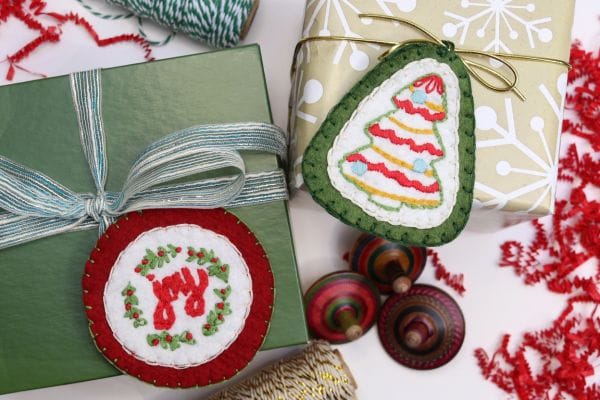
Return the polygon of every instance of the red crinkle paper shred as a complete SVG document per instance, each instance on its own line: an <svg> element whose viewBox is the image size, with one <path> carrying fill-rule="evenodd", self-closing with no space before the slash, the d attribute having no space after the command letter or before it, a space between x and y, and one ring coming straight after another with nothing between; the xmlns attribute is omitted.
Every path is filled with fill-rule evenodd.
<svg viewBox="0 0 600 400"><path fill-rule="evenodd" d="M22 67L18 64L25 59L41 46L48 43L55 43L59 42L63 33L61 27L67 23L72 23L83 28L92 38L98 47L103 47L122 42L131 42L140 46L144 52L144 59L153 60L151 48L147 41L139 35L131 34L123 34L105 38L101 38L89 22L75 13L69 12L64 14L46 11L46 3L41 0L32 0L28 2L24 0L0 0L0 22L6 22L10 17L21 21L30 29L38 32L38 36L6 58L9 64L6 78L9 82L14 78L15 70L19 69L29 73L45 76L44 74L34 73ZM42 17L46 17L45 21L49 20L54 22L48 25L42 22Z"/></svg>
<svg viewBox="0 0 600 400"><path fill-rule="evenodd" d="M571 49L572 69L569 74L569 88L566 106L573 118L564 120L563 135L570 135L584 145L570 144L560 161L559 179L567 194L557 201L555 214L547 219L532 221L536 237L527 245L514 240L503 243L500 266L511 268L528 286L544 282L550 291L571 296L563 313L545 330L525 333L514 352L509 351L510 335L505 335L499 348L491 357L482 349L476 349L475 355L484 376L504 391L522 400L539 399L600 400L600 314L598 310L600 301L600 175L600 54L587 52L576 42Z"/></svg>
<svg viewBox="0 0 600 400"><path fill-rule="evenodd" d="M451 288L460 295L464 295L466 289L464 286L464 274L455 274L448 271L446 267L441 261L438 252L432 249L428 249L427 254L431 261L431 264L435 271L435 278L438 280L443 282Z"/></svg>

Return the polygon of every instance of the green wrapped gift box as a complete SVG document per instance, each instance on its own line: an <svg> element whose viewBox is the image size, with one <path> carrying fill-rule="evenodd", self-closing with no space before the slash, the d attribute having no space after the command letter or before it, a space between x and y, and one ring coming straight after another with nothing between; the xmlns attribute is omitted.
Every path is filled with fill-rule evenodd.
<svg viewBox="0 0 600 400"><path fill-rule="evenodd" d="M85 263L97 237L95 229L46 238L0 251L0 394L107 377L119 374L96 349L90 337L82 302L81 279ZM102 71L103 110L109 165L107 191L119 191L133 162L142 149L159 138L172 132L197 124L250 121L271 122L271 118L259 47L249 46L236 49L110 69ZM68 77L64 76L0 88L0 154L45 174L78 193L93 192L94 185L82 151ZM230 210L248 225L262 243L268 255L275 278L276 297L270 329L262 350L304 343L307 337L286 202L276 202ZM274 155L243 154L248 173L277 169L278 162Z"/></svg>

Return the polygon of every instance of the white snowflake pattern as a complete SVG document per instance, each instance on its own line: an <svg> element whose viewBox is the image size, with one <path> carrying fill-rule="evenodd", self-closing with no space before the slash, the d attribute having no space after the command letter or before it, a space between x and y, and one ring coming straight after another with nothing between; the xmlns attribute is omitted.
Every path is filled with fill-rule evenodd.
<svg viewBox="0 0 600 400"><path fill-rule="evenodd" d="M509 145L513 146L520 152L537 165L538 169L527 169L514 167L511 163L505 160L499 161L496 165L497 175L522 174L540 178L509 193L505 193L477 181L474 188L492 197L492 199L481 203L480 206L501 209L510 201L527 194L543 189L539 197L524 213L531 213L550 195L553 199L556 189L556 181L558 169L558 145L555 154L551 154L545 130L545 122L543 118L536 115L530 119L530 132L516 132L513 104L511 98L505 98L506 118L506 128L498 124L496 111L488 106L481 106L476 109L476 121L478 130L495 132L501 137L477 141L477 149ZM557 89L562 100L559 105L545 85L541 84L538 88L556 117L557 135L561 133L561 124L567 80L566 74L562 74L557 81ZM532 133L537 134L545 153L541 156L521 141L518 135L528 135Z"/></svg>
<svg viewBox="0 0 600 400"><path fill-rule="evenodd" d="M543 43L549 43L553 37L553 32L543 25L551 21L550 17L535 19L528 19L536 10L535 4L530 0L526 2L515 0L461 0L461 6L467 11L473 11L469 16L463 16L447 11L443 13L454 20L443 25L443 34L448 38L454 38L460 33L458 44L463 45L468 36L470 29L476 29L475 33L477 37L482 38L492 35L490 42L483 49L484 51L511 52L506 39L514 40L518 39L521 33L526 33L529 44L532 49L536 47L536 39ZM505 32L509 33L505 39Z"/></svg>
<svg viewBox="0 0 600 400"><path fill-rule="evenodd" d="M365 5L358 0L312 0L308 2L306 10L311 14L304 29L303 36L305 37L309 36L318 20L323 21L317 34L320 36L331 36L330 24L333 22L333 18L336 17L344 30L338 34L349 37L360 38L362 37L351 28L349 21L348 12L355 16L361 13L362 11L357 4ZM365 52L359 49L356 43L348 41L340 41L332 62L335 65L339 64L347 47L350 46L351 50L349 61L351 67L357 71L364 71L369 67L370 61L369 55ZM416 8L417 0L373 0L385 15L394 15L389 5L394 5L402 12L411 12ZM372 20L368 18L364 18L360 21L365 25L371 24ZM307 63L310 62L310 52L307 52ZM378 45L367 45L375 49L379 49ZM321 13L325 13L323 18L317 18Z"/></svg>

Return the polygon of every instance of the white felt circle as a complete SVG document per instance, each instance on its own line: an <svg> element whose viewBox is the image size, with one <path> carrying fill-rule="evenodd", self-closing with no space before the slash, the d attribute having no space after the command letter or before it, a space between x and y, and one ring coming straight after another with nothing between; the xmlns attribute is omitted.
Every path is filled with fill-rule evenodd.
<svg viewBox="0 0 600 400"><path fill-rule="evenodd" d="M229 347L242 331L252 303L252 281L247 264L238 250L226 237L196 225L182 224L153 229L141 234L122 251L111 271L104 293L104 304L107 320L116 338L126 350L135 357L149 364L180 368L185 368L203 364L215 358ZM186 262L188 247L209 249L214 251L216 257L229 266L229 274L227 283L215 276L208 276L208 285L203 296L205 303L204 314L194 317L189 316L185 311L186 294L180 292L177 299L171 303L177 319L167 331L172 334L180 334L188 330L193 336L195 344L182 343L180 348L175 350L165 349L160 346L151 346L147 341L147 334L160 334L164 329L156 329L153 314L159 301L153 290L153 282L162 282L165 277L181 274L182 269L187 267L198 284L199 269L207 272L208 264L200 265L195 261ZM165 247L169 244L181 248L181 252L160 268L156 268L150 271L154 278L152 282L146 277L134 271L149 249L156 252L159 246ZM223 301L213 292L227 287L231 286L231 293L225 301L230 306L232 313L223 317L224 321L213 335L205 336L202 331L210 311L215 309L216 305ZM138 308L144 311L141 315L148 323L144 326L134 327L132 319L125 317L125 309L123 291L129 284L135 287L135 295L139 300Z"/></svg>

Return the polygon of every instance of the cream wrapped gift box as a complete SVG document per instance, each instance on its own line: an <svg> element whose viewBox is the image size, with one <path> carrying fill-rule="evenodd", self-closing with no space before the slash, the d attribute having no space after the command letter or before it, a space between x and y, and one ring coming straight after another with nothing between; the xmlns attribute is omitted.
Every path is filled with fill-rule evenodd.
<svg viewBox="0 0 600 400"><path fill-rule="evenodd" d="M489 217L501 218L505 210L513 220L543 216L553 212L558 162L559 140L567 78L567 67L560 65L517 60L512 62L519 74L519 89L527 96L524 102L511 92L499 93L489 90L473 79L473 95L475 99L476 135L477 140L474 212L487 215L486 219L472 217L472 221L490 223ZM401 17L425 26L441 39L452 41L457 47L489 52L514 53L568 61L571 40L570 35L575 0L510 0L501 2L494 0L448 0L441 3L427 0L322 0L307 2L303 36L345 36L392 41L421 40L426 39L417 31L401 24L359 17L359 13L371 13ZM291 158L293 162L292 183L297 189L303 186L301 167L303 153L331 108L371 69L378 63L378 58L387 48L383 46L341 41L313 41L304 44L298 54L291 98L290 128L292 133Z"/></svg>

